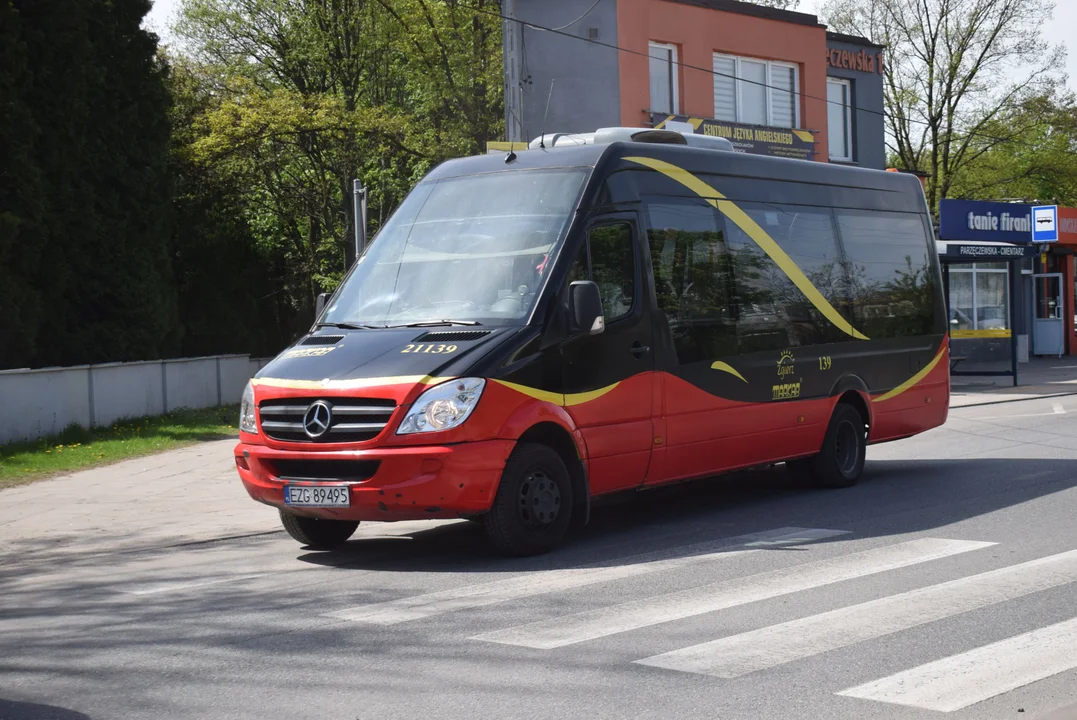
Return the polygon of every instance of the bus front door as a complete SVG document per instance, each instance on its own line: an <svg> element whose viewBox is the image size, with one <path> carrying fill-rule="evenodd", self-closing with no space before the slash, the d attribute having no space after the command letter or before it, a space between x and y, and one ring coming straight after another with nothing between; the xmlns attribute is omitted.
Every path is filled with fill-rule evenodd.
<svg viewBox="0 0 1077 720"><path fill-rule="evenodd" d="M635 214L606 215L590 224L587 241L589 276L599 286L606 328L600 334L575 338L567 342L563 349L564 386L567 410L582 433L588 449L590 492L596 494L641 486L647 475L654 438L652 423L652 398L655 379L651 303L642 272L644 255Z"/></svg>

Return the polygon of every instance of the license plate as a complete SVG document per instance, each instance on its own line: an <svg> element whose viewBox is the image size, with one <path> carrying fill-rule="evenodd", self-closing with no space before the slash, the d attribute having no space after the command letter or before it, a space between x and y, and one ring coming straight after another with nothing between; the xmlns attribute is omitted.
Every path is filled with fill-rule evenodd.
<svg viewBox="0 0 1077 720"><path fill-rule="evenodd" d="M350 507L350 496L348 486L304 486L286 485L284 489L284 501L286 505L313 507Z"/></svg>

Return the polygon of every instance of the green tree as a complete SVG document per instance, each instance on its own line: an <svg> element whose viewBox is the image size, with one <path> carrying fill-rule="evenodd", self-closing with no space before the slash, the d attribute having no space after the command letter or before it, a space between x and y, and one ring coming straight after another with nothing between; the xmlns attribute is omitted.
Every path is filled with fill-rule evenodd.
<svg viewBox="0 0 1077 720"><path fill-rule="evenodd" d="M1046 44L1041 32L1054 7L1054 0L892 0L870 4L857 0L827 0L821 12L832 29L860 35L887 46L883 67L888 149L901 167L929 172L926 190L930 207L952 194L955 179L992 149L1017 142L1022 128L997 122L1015 111L1031 98L1045 94L1057 81L1065 51Z"/></svg>
<svg viewBox="0 0 1077 720"><path fill-rule="evenodd" d="M354 259L351 180L358 175L370 189L369 209L375 229L420 176L443 158L482 151L486 140L501 134L500 24L496 17L473 11L496 6L492 0L447 3L433 0L184 0L179 28L199 69L219 100L198 119L206 130L191 146L198 161L245 180L251 225L263 245L275 247L277 256L290 272L280 279L299 317L309 317L317 292L334 287Z"/></svg>
<svg viewBox="0 0 1077 720"><path fill-rule="evenodd" d="M27 363L34 353L39 328L41 296L35 284L40 268L40 243L44 208L41 201L42 179L34 155L39 133L30 105L31 76L29 67L30 59L28 49L22 39L21 18L10 0L0 0L0 158L4 158L0 165L0 367L10 367Z"/></svg>
<svg viewBox="0 0 1077 720"><path fill-rule="evenodd" d="M1072 161L1077 149L1077 102L1072 94L1068 93L1057 97L1049 95L1033 97L985 127L985 137L973 142L976 150L984 149L977 160L954 177L953 194L974 199L991 199L1006 198L1065 205L1077 205L1077 165ZM990 137L996 135L1014 135L1015 142L990 147Z"/></svg>
<svg viewBox="0 0 1077 720"><path fill-rule="evenodd" d="M165 68L156 60L156 37L139 28L149 0L4 0L0 5L0 84L3 88L0 139L4 157L0 193L0 275L8 275L0 285L0 361L5 365L69 364L158 357L172 347L174 295L168 265L167 94L164 87Z"/></svg>

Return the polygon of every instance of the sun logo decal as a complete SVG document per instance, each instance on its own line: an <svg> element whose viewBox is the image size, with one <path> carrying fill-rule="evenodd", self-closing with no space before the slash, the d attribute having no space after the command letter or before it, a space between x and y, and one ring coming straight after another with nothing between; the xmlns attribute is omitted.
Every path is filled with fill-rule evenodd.
<svg viewBox="0 0 1077 720"><path fill-rule="evenodd" d="M777 362L777 374L779 378L785 378L791 375L795 369L794 365L795 359L793 352L787 349L782 351Z"/></svg>

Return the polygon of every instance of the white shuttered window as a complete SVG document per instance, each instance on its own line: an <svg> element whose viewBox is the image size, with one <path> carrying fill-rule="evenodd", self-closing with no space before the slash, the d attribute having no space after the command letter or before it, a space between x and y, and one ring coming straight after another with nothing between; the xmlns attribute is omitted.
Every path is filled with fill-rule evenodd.
<svg viewBox="0 0 1077 720"><path fill-rule="evenodd" d="M649 48L650 110L654 112L674 114L678 113L677 60L677 51L676 46L651 42Z"/></svg>
<svg viewBox="0 0 1077 720"><path fill-rule="evenodd" d="M795 128L799 126L799 74L797 66L793 64L738 57L715 53L713 57L714 85L714 117L720 120L777 127Z"/></svg>

